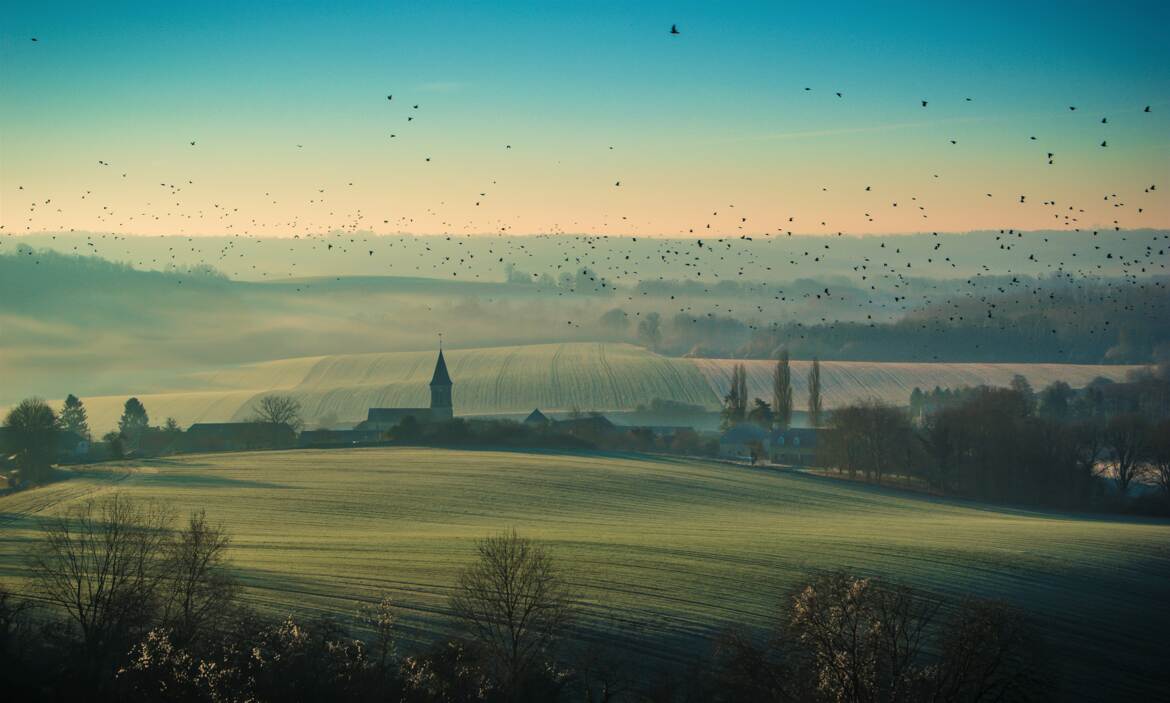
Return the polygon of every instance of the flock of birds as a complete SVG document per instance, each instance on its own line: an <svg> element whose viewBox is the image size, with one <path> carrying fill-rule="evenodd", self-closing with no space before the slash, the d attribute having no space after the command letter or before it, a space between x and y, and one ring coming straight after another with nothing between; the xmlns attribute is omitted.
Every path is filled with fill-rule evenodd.
<svg viewBox="0 0 1170 703"><path fill-rule="evenodd" d="M305 255L318 268L327 257L343 257L338 267L344 269L353 256L381 262L385 274L439 276L462 280L486 280L505 268L535 294L562 297L606 293L636 307L639 298L655 298L651 291L634 285L634 281L683 279L702 282L701 294L673 295L658 301L698 320L733 315L754 321L783 319L788 304L840 303L844 295L855 308L850 317L872 321L924 309L954 309L954 316L937 315L923 325L960 321L971 314L972 303L991 319L1006 296L1029 301L1039 313L1055 300L1053 280L1062 288L1122 301L1135 289L1165 292L1167 233L1152 232L1137 245L1117 214L1108 230L1084 232L1081 224L1088 206L1042 199L1058 228L1086 237L1080 250L1049 241L1063 234L1031 235L1002 229L992 242L1001 256L997 264L954 261L948 249L955 241L935 231L933 246L902 250L894 236L868 242L838 232L816 237L794 237L795 215L764 228L731 203L712 208L707 219L668 239L572 234L557 225L540 235L518 236L508 221L498 220L493 232L455 233L456 222L441 221L452 233L440 236L375 235L371 230L411 231L415 218L370 218L361 209L340 213L326 197L333 188L353 188L353 182L320 188L307 199L328 225L298 219L270 223L219 201L191 207L183 200L194 179L166 179L158 182L159 200L130 215L101 204L94 223L117 230L148 220L182 218L199 227L219 226L228 236L211 238L167 237L167 249L144 257L124 234L59 234L74 252L132 261L139 267L178 270L194 267L228 268L237 276L256 279L278 278L268 262ZM23 233L47 230L54 215L64 212L56 197L42 194L29 201ZM1103 193L1099 206L1140 215L1159 194L1155 183L1136 194ZM827 278L846 273L850 283L786 294L784 281L818 278L818 265L830 269ZM384 97L389 106L407 105L401 124L414 125L423 105L388 92ZM885 203L890 208L911 209L927 220L930 213L926 201L914 195ZM720 280L736 281L749 287L741 300L715 295ZM10 213L0 228L0 246L17 242ZM493 178L476 191L474 206L478 208L498 182ZM303 277L293 259L280 278ZM102 158L98 168L130 176ZM262 202L280 207L280 200L266 190ZM981 279L1000 281L999 290L975 283ZM1011 201L1031 205L1027 194L1011 195ZM80 195L81 201L98 197L91 187ZM1056 164L1056 153L1044 151L1047 164ZM624 215L613 222L617 228L630 223ZM863 193L877 194L877 185L865 185ZM876 202L864 214L873 223ZM427 217L443 217L436 209L427 208ZM682 35L677 25L670 26L670 37ZM199 139L187 139L188 148L199 148ZM919 99L921 109L930 109L930 99ZM833 324L832 316L809 321ZM581 327L581 321L565 320L569 327ZM1099 125L1110 125L1109 116L1101 116ZM396 127L387 139L400 140ZM1165 314L1164 304L1149 314ZM308 282L295 292L310 291Z"/></svg>

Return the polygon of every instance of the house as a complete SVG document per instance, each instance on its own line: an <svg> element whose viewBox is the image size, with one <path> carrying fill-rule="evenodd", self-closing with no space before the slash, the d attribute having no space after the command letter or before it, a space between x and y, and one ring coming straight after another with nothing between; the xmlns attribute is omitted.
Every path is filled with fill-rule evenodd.
<svg viewBox="0 0 1170 703"><path fill-rule="evenodd" d="M260 422L230 422L226 423L195 423L187 430L183 438L186 451L232 451L283 448L294 446L296 442L296 434L288 425Z"/></svg>
<svg viewBox="0 0 1170 703"><path fill-rule="evenodd" d="M354 430L384 432L391 429L408 417L412 417L417 423L444 422L453 419L452 383L441 348L430 384L431 403L429 408L369 408L366 420L355 426Z"/></svg>
<svg viewBox="0 0 1170 703"><path fill-rule="evenodd" d="M59 461L68 462L85 460L90 455L91 444L88 439L74 432L66 430L58 431L57 456Z"/></svg>
<svg viewBox="0 0 1170 703"><path fill-rule="evenodd" d="M732 426L720 436L718 453L720 457L741 459L748 458L754 460L762 456L768 439L768 431L757 424L745 422Z"/></svg>
<svg viewBox="0 0 1170 703"><path fill-rule="evenodd" d="M551 424L557 431L581 438L595 438L616 432L618 428L612 421L600 414L592 414L587 416L556 421Z"/></svg>
<svg viewBox="0 0 1170 703"><path fill-rule="evenodd" d="M817 452L819 430L812 428L789 428L774 430L769 437L768 446L768 453L770 460L774 463L798 466L818 465Z"/></svg>
<svg viewBox="0 0 1170 703"><path fill-rule="evenodd" d="M670 441L677 435L684 432L694 432L694 428L690 426L647 425L639 425L630 429L637 429L646 431L652 434L654 437Z"/></svg>
<svg viewBox="0 0 1170 703"><path fill-rule="evenodd" d="M534 409L523 421L523 425L536 426L547 426L550 422L549 418L542 413L539 409Z"/></svg>
<svg viewBox="0 0 1170 703"><path fill-rule="evenodd" d="M89 440L74 432L66 430L56 430L55 435L55 451L53 460L57 462L74 462L86 459L90 453L91 445ZM9 430L5 427L0 427L0 448L5 447Z"/></svg>
<svg viewBox="0 0 1170 703"><path fill-rule="evenodd" d="M385 433L378 430L334 430L327 429L323 430L310 430L302 431L298 438L298 446L303 448L308 447L327 447L347 446L376 443L385 440Z"/></svg>

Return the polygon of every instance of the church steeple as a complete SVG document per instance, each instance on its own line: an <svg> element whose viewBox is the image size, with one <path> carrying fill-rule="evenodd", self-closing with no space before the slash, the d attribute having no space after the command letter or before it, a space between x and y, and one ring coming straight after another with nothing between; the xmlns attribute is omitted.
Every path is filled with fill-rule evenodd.
<svg viewBox="0 0 1170 703"><path fill-rule="evenodd" d="M452 394L452 383L443 354L442 349L440 349L433 375L430 383L431 401L431 413L433 419L451 419L453 415Z"/></svg>

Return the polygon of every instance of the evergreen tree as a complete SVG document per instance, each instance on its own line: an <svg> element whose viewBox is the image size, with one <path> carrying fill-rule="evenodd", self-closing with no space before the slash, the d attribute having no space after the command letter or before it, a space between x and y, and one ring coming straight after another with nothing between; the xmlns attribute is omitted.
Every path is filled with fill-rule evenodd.
<svg viewBox="0 0 1170 703"><path fill-rule="evenodd" d="M87 412L82 401L74 395L68 394L58 419L59 425L62 430L72 432L87 440L91 440L91 433L88 424Z"/></svg>
<svg viewBox="0 0 1170 703"><path fill-rule="evenodd" d="M124 411L119 421L119 432L132 446L136 445L141 435L149 427L149 418L145 407L135 396L127 400L124 406Z"/></svg>
<svg viewBox="0 0 1170 703"><path fill-rule="evenodd" d="M743 364L736 364L733 368L729 390L724 399L723 419L722 424L724 428L730 427L743 421L746 417L748 400L746 385L746 369Z"/></svg>
<svg viewBox="0 0 1170 703"><path fill-rule="evenodd" d="M921 420L925 410L926 396L919 387L915 386L912 391L909 402L910 412L911 419L916 421Z"/></svg>
<svg viewBox="0 0 1170 703"><path fill-rule="evenodd" d="M819 360L814 357L808 377L808 403L809 421L812 427L819 427L821 423L822 408L821 385L821 377Z"/></svg>
<svg viewBox="0 0 1170 703"><path fill-rule="evenodd" d="M775 424L781 429L787 429L791 423L793 407L793 400L791 380L791 374L788 349L781 350L779 359L774 370L773 379L773 394L772 411Z"/></svg>
<svg viewBox="0 0 1170 703"><path fill-rule="evenodd" d="M762 399L756 398L751 409L746 416L748 420L766 429L770 428L774 419L774 414L770 405Z"/></svg>

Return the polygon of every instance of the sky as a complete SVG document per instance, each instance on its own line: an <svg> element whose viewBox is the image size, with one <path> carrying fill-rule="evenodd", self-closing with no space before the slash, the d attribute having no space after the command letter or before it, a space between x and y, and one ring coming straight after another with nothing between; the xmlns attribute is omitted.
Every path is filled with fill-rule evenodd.
<svg viewBox="0 0 1170 703"><path fill-rule="evenodd" d="M0 234L76 230L138 234L292 235L349 229L391 233L574 233L647 235L958 231L981 229L1170 227L1170 3L1148 2L535 3L257 2L2 2L0 28Z"/></svg>

